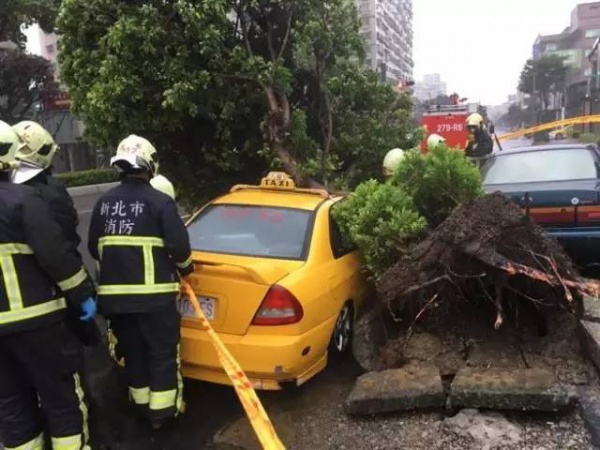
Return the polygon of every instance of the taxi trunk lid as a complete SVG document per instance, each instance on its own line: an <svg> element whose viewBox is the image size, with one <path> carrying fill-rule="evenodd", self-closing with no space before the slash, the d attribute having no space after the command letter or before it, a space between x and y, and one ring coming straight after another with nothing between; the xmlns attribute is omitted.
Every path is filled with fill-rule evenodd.
<svg viewBox="0 0 600 450"><path fill-rule="evenodd" d="M214 309L214 317L211 321L212 327L218 332L239 335L245 335L270 287L303 265L303 261L277 260L270 260L249 258L231 257L220 255L211 255L195 252L194 257L196 268L194 274L190 277L192 287L199 299L212 302ZM200 327L199 323L196 319L185 317L183 326Z"/></svg>

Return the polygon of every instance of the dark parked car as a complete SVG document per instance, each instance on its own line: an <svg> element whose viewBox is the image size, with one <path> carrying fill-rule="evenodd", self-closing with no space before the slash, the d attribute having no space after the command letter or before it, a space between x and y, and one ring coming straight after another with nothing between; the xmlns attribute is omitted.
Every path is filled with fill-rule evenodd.
<svg viewBox="0 0 600 450"><path fill-rule="evenodd" d="M600 152L597 146L580 144L566 144L516 148L497 153L486 162L481 170L486 192L500 191L506 194L561 243L577 263L583 266L600 262Z"/></svg>

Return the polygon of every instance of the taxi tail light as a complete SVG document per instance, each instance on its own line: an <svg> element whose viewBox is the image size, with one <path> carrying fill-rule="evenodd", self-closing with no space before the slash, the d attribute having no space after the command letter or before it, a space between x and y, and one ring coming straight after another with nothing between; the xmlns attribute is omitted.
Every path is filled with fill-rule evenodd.
<svg viewBox="0 0 600 450"><path fill-rule="evenodd" d="M269 290L263 300L253 320L252 325L269 326L293 324L299 322L303 317L303 308L295 296L286 289L278 285L273 285Z"/></svg>

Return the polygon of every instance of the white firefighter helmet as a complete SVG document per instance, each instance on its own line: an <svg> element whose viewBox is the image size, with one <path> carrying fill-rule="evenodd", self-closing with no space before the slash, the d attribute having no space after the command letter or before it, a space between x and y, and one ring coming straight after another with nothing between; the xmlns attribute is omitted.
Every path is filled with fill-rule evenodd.
<svg viewBox="0 0 600 450"><path fill-rule="evenodd" d="M398 148L394 148L386 154L383 163L383 171L385 176L391 176L395 171L404 157L404 150Z"/></svg>
<svg viewBox="0 0 600 450"><path fill-rule="evenodd" d="M119 172L127 172L131 170L143 170L148 172L152 178L158 171L157 152L154 146L145 138L135 135L131 135L120 142L115 156L111 158L110 164L115 167Z"/></svg>
<svg viewBox="0 0 600 450"><path fill-rule="evenodd" d="M157 175L150 180L151 186L155 189L162 192L170 197L175 200L176 195L174 187L172 183L165 176L161 175Z"/></svg>
<svg viewBox="0 0 600 450"><path fill-rule="evenodd" d="M466 121L467 126L472 127L470 126L477 127L483 127L484 121L483 117L478 113L474 113L469 115Z"/></svg>
<svg viewBox="0 0 600 450"><path fill-rule="evenodd" d="M19 146L19 137L13 128L8 124L6 122L0 121L0 170L6 171L12 168L17 150Z"/></svg>
<svg viewBox="0 0 600 450"><path fill-rule="evenodd" d="M428 137L427 142L427 146L428 150L431 150L441 145L445 145L447 140L443 137L437 134L432 134Z"/></svg>
<svg viewBox="0 0 600 450"><path fill-rule="evenodd" d="M52 136L46 129L36 122L30 121L21 121L12 127L18 135L20 140L20 145L15 156L16 160L24 162L31 166L36 166L44 170L48 168L52 165L53 159L58 150L58 147Z"/></svg>

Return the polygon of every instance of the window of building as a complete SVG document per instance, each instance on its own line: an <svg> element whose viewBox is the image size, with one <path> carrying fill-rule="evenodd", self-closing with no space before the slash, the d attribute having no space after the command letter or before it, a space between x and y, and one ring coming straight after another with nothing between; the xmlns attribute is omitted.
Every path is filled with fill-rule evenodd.
<svg viewBox="0 0 600 450"><path fill-rule="evenodd" d="M48 54L53 54L55 51L55 45L53 44L48 44L50 45L46 45L45 49Z"/></svg>
<svg viewBox="0 0 600 450"><path fill-rule="evenodd" d="M585 35L586 38L595 38L600 37L600 29L595 29L593 30L586 30Z"/></svg>
<svg viewBox="0 0 600 450"><path fill-rule="evenodd" d="M558 45L556 44L546 44L545 49L545 51L554 51L558 50Z"/></svg>

